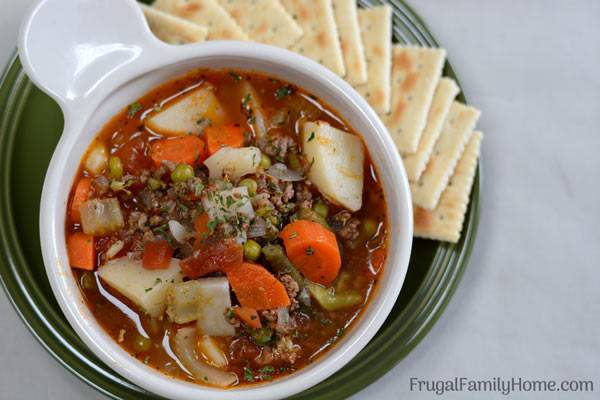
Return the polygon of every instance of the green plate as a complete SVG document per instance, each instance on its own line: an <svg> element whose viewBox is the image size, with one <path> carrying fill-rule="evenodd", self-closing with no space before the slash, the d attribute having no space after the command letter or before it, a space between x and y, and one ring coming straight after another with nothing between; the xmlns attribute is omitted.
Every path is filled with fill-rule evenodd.
<svg viewBox="0 0 600 400"><path fill-rule="evenodd" d="M40 249L38 219L41 190L46 169L63 127L62 116L57 104L32 85L25 75L16 57L5 72L0 82L0 239L0 277L5 290L16 310L35 337L62 365L91 386L111 397L119 399L156 399L157 397L125 380L100 361L81 341L62 314L47 280ZM476 178L461 240L456 245L418 239L414 241L409 270L401 293L388 319L373 340L347 365L337 373L322 383L293 397L295 399L340 399L355 393L381 377L408 354L428 332L444 310L455 289L466 266L477 231L480 190L480 170ZM398 42L437 46L436 42L423 23L407 5L399 1L393 1L394 21L394 37ZM445 75L456 78L450 66L446 64ZM363 6L381 3L373 1L358 1Z"/></svg>

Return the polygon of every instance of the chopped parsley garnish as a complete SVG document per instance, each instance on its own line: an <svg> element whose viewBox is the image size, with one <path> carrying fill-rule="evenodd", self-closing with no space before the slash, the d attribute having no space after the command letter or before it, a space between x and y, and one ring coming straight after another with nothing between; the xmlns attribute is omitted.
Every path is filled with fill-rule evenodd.
<svg viewBox="0 0 600 400"><path fill-rule="evenodd" d="M218 221L216 220L210 220L207 224L208 229L211 234L214 233L215 230L218 225Z"/></svg>
<svg viewBox="0 0 600 400"><path fill-rule="evenodd" d="M140 109L141 111L142 105L138 102L136 101L128 106L128 110L127 114L129 118L133 118Z"/></svg>
<svg viewBox="0 0 600 400"><path fill-rule="evenodd" d="M275 98L278 100L280 100L289 95L293 93L293 88L289 86L285 86L278 88L275 92Z"/></svg>
<svg viewBox="0 0 600 400"><path fill-rule="evenodd" d="M271 375L275 372L275 368L269 365L267 365L257 370L260 374L260 379L263 380L272 380L272 376Z"/></svg>
<svg viewBox="0 0 600 400"><path fill-rule="evenodd" d="M249 382L254 382L254 375L252 369L248 367L244 367L244 379Z"/></svg>
<svg viewBox="0 0 600 400"><path fill-rule="evenodd" d="M293 239L298 237L299 234L297 234L299 233L295 231L293 232L289 235L289 239Z"/></svg>
<svg viewBox="0 0 600 400"><path fill-rule="evenodd" d="M311 132L307 141L308 142L312 141L313 139L314 141L315 136L315 132Z"/></svg>
<svg viewBox="0 0 600 400"><path fill-rule="evenodd" d="M229 74L235 82L239 82L243 79L242 76L232 71L230 71Z"/></svg>
<svg viewBox="0 0 600 400"><path fill-rule="evenodd" d="M243 99L242 102L243 107L246 108L251 100L252 98L251 94L249 93L247 93Z"/></svg>
<svg viewBox="0 0 600 400"><path fill-rule="evenodd" d="M305 254L310 256L314 254L314 249L310 246L308 246L305 250Z"/></svg>

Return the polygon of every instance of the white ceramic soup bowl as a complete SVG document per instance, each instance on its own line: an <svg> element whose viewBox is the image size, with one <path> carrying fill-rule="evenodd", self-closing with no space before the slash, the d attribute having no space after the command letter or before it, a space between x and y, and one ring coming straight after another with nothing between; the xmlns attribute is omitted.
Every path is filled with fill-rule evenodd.
<svg viewBox="0 0 600 400"><path fill-rule="evenodd" d="M343 80L325 68L309 59L279 48L247 42L219 41L183 46L171 46L158 41L151 33L140 10L133 0L44 0L32 8L22 24L19 41L19 54L25 70L34 83L58 102L64 114L64 131L48 168L42 193L40 219L40 238L47 275L63 312L76 332L95 354L118 373L148 391L173 399L273 399L286 397L318 384L348 363L374 336L389 313L401 289L408 265L412 240L412 213L408 182L400 159L381 121L365 101ZM99 325L85 303L69 266L65 242L65 224L68 195L82 156L94 137L108 120L127 105L161 83L198 67L218 69L231 68L261 72L290 82L318 96L340 113L363 138L377 168L388 205L389 247L386 265L366 310L345 337L316 362L289 376L264 385L221 390L184 382L169 377L145 365L124 351Z"/></svg>

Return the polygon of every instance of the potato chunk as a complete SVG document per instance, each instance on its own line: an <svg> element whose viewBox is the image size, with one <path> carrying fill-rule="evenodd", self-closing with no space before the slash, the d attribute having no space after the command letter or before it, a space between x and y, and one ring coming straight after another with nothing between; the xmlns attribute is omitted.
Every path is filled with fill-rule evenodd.
<svg viewBox="0 0 600 400"><path fill-rule="evenodd" d="M211 179L221 179L225 171L232 180L236 180L246 175L255 173L260 163L261 157L261 151L255 147L246 147L240 148L224 147L203 162L209 170Z"/></svg>
<svg viewBox="0 0 600 400"><path fill-rule="evenodd" d="M192 134L199 134L209 122L215 125L219 125L225 122L225 113L214 93L214 89L212 85L207 84L195 89L172 102L167 104L164 109L149 117L146 121L147 127L160 134L174 136Z"/></svg>
<svg viewBox="0 0 600 400"><path fill-rule="evenodd" d="M104 199L94 199L84 202L79 209L82 227L85 234L96 236L103 236L107 234L118 230L124 226L124 221L119 202L116 198L108 198Z"/></svg>
<svg viewBox="0 0 600 400"><path fill-rule="evenodd" d="M335 128L323 121L304 123L302 137L303 153L312 165L308 174L309 179L314 183L319 191L329 200L346 208L351 211L358 211L362 206L364 150L362 142L357 136Z"/></svg>
<svg viewBox="0 0 600 400"><path fill-rule="evenodd" d="M170 286L167 295L167 313L170 319L179 324L183 324L196 320L199 332L204 335L217 336L230 336L235 334L235 329L227 320L225 316L227 309L231 307L229 284L227 278L220 277L216 278L204 278L180 283Z"/></svg>
<svg viewBox="0 0 600 400"><path fill-rule="evenodd" d="M84 163L84 169L94 175L99 175L104 171L107 166L108 162L108 151L105 144L99 142L95 142L90 148L87 154Z"/></svg>
<svg viewBox="0 0 600 400"><path fill-rule="evenodd" d="M140 307L143 311L153 317L157 317L163 314L166 304L166 293L169 286L175 283L181 282L182 278L179 265L179 260L173 258L168 269L161 269L151 270L143 268L141 260L132 260L127 257L123 257L118 259L112 260L98 269L98 273L101 279L124 296Z"/></svg>

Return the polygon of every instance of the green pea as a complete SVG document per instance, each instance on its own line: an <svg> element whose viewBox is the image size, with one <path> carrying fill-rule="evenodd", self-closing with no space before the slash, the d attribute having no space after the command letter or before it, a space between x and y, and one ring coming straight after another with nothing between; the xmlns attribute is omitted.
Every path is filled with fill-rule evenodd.
<svg viewBox="0 0 600 400"><path fill-rule="evenodd" d="M258 186L256 181L252 179L248 178L247 178L240 181L239 186L243 186L247 187L249 196L253 197L256 195Z"/></svg>
<svg viewBox="0 0 600 400"><path fill-rule="evenodd" d="M249 239L244 245L243 247L244 251L244 256L247 260L254 261L255 261L260 257L261 253L261 246L255 241L251 239Z"/></svg>
<svg viewBox="0 0 600 400"><path fill-rule="evenodd" d="M86 273L83 273L80 279L81 286L86 290L91 290L95 288L96 286L96 282L93 273L89 272L84 272Z"/></svg>
<svg viewBox="0 0 600 400"><path fill-rule="evenodd" d="M271 160L269 156L263 153L262 152L260 163L260 168L261 166L264 170L265 169L269 168L272 164Z"/></svg>
<svg viewBox="0 0 600 400"><path fill-rule="evenodd" d="M266 327L251 330L250 334L252 339L255 344L262 347L267 345L271 341L273 333L273 329Z"/></svg>
<svg viewBox="0 0 600 400"><path fill-rule="evenodd" d="M376 233L378 228L378 224L374 219L370 218L366 218L362 221L361 225L361 229L364 234L368 237L372 237Z"/></svg>
<svg viewBox="0 0 600 400"><path fill-rule="evenodd" d="M184 182L194 177L194 170L190 165L186 164L178 164L174 170L171 174L171 178L173 182Z"/></svg>
<svg viewBox="0 0 600 400"><path fill-rule="evenodd" d="M165 187L165 183L159 179L153 178L152 177L148 179L148 186L151 190L155 190L162 189Z"/></svg>
<svg viewBox="0 0 600 400"><path fill-rule="evenodd" d="M150 339L143 336L139 334L137 334L133 343L133 346L136 352L147 352L151 349L152 345L152 341Z"/></svg>
<svg viewBox="0 0 600 400"><path fill-rule="evenodd" d="M328 206L324 203L322 202L318 202L313 205L313 211L320 216L324 218L327 218L329 211Z"/></svg>
<svg viewBox="0 0 600 400"><path fill-rule="evenodd" d="M109 177L113 179L120 179L123 175L123 166L121 161L119 157L115 156L111 156L109 159L108 168L109 166Z"/></svg>

